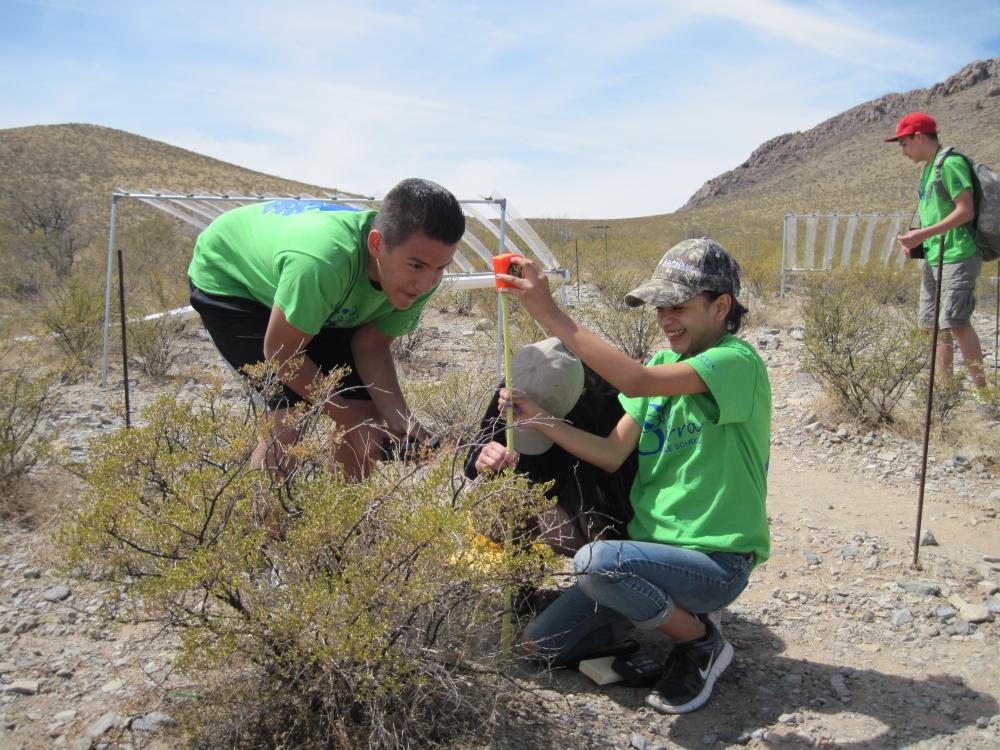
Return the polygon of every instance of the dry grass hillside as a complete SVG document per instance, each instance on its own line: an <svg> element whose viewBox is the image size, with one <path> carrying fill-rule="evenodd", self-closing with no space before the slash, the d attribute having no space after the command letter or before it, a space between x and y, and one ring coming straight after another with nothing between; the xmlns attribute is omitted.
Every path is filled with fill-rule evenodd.
<svg viewBox="0 0 1000 750"><path fill-rule="evenodd" d="M171 190L206 190L224 192L320 193L324 190L337 193L336 188L323 188L254 171L147 138L111 128L82 124L58 124L0 130L0 193L41 184L79 192L106 207L111 191L117 188L140 190L156 188Z"/></svg>

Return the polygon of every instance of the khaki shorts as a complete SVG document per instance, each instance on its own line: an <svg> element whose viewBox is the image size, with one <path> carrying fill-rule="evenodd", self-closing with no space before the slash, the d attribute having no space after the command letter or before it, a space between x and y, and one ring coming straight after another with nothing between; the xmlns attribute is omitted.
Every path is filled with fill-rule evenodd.
<svg viewBox="0 0 1000 750"><path fill-rule="evenodd" d="M942 330L970 325L976 301L975 294L976 283L982 267L982 256L978 253L962 261L943 265L939 326ZM923 267L923 278L918 307L918 321L921 326L932 328L936 286L935 281L936 269L924 260Z"/></svg>

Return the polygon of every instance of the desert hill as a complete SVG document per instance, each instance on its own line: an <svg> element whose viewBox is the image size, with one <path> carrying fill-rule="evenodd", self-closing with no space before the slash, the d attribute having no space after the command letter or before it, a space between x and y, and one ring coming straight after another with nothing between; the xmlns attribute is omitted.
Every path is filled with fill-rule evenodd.
<svg viewBox="0 0 1000 750"><path fill-rule="evenodd" d="M241 192L308 193L337 192L336 188L324 188L257 172L154 140L120 130L88 124L57 124L0 130L0 192L41 185L80 192L90 199L100 199L102 206L113 189L209 190L215 192Z"/></svg>
<svg viewBox="0 0 1000 750"><path fill-rule="evenodd" d="M884 138L893 133L898 118L910 110L929 111L938 122L944 144L955 145L975 159L995 166L1000 164L1000 57L968 64L944 82L905 93L892 93L859 105L825 121L810 130L779 135L759 146L741 166L705 182L680 211L723 204L750 205L777 213L823 211L890 210L908 207L913 201L914 169L900 156L898 146L884 143Z"/></svg>

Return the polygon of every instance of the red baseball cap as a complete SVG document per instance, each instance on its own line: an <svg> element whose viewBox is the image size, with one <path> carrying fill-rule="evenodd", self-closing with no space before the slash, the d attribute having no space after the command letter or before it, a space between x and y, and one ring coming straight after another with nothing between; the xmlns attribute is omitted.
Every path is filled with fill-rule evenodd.
<svg viewBox="0 0 1000 750"><path fill-rule="evenodd" d="M935 120L928 114L921 112L912 112L902 117L897 124L895 137L885 139L886 142L898 141L902 137L918 133L922 133L928 135L936 135L937 129Z"/></svg>

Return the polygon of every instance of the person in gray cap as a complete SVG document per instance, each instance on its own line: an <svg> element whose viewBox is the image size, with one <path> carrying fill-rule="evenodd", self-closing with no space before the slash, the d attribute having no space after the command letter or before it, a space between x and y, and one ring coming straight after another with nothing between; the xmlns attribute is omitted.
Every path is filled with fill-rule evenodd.
<svg viewBox="0 0 1000 750"><path fill-rule="evenodd" d="M740 290L739 265L718 243L705 238L682 241L664 254L650 279L626 295L628 305L652 304L670 349L657 352L646 366L640 365L570 318L552 299L545 276L533 261L522 259L523 277L499 276L534 318L619 391L625 414L607 435L589 433L555 418L517 390L511 395L518 419L583 460L614 473L631 451L638 451L638 472L629 492L633 515L626 540L600 540L582 547L573 558L576 582L526 628L521 645L528 657L558 667L613 650L626 620L640 629L659 629L674 642L663 672L646 703L665 713L688 713L707 703L716 680L732 660L733 650L708 614L734 601L746 586L751 570L769 557L770 541L765 503L772 399L765 365L751 345L735 336L746 310L737 300ZM504 408L508 394L503 391L500 407Z"/></svg>
<svg viewBox="0 0 1000 750"><path fill-rule="evenodd" d="M514 427L514 453L506 448L505 415L499 409L499 387L481 421L479 432L470 443L464 471L469 478L509 468L525 476L531 484L550 484L545 494L557 502L537 517L535 525L539 537L557 553L572 556L582 545L600 538L622 538L632 513L627 496L638 465L635 453L631 454L617 473L610 474L568 453L542 432L523 424ZM527 394L549 414L589 432L608 432L625 414L614 388L587 367L556 338L552 337L523 346L512 359L512 379L518 389Z"/></svg>

